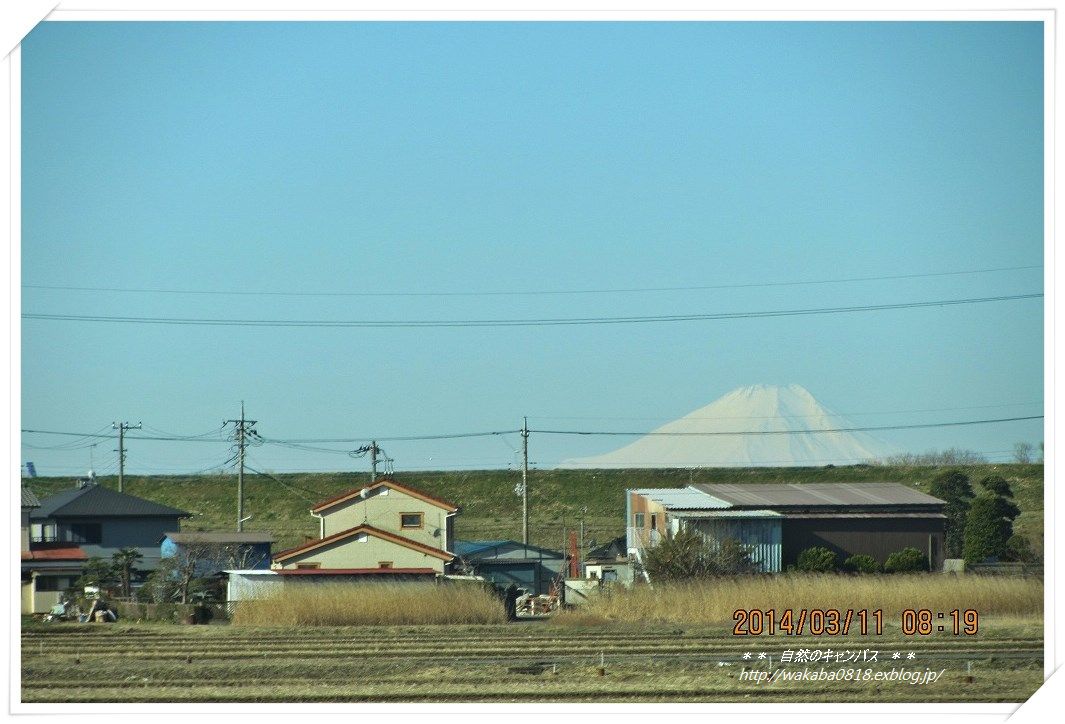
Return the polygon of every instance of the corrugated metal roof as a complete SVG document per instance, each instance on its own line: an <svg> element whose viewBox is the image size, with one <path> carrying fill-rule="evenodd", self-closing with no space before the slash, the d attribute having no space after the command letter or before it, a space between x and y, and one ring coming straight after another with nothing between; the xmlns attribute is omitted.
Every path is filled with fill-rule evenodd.
<svg viewBox="0 0 1065 724"><path fill-rule="evenodd" d="M730 509L726 510L698 511L678 511L672 514L678 518L701 519L723 519L727 518L734 519L782 518L786 516L778 512L770 510L765 510Z"/></svg>
<svg viewBox="0 0 1065 724"><path fill-rule="evenodd" d="M30 513L31 519L44 519L58 517L189 517L188 512L156 503L152 501L119 492L97 485L91 485L83 488L70 489L44 499L38 508Z"/></svg>
<svg viewBox="0 0 1065 724"><path fill-rule="evenodd" d="M26 508L33 508L40 507L40 502L36 495L29 489L25 487L21 487L21 507Z"/></svg>
<svg viewBox="0 0 1065 724"><path fill-rule="evenodd" d="M767 484L698 484L692 487L726 502L729 506L852 506L929 505L944 505L945 502L899 483L874 482L868 483Z"/></svg>
<svg viewBox="0 0 1065 724"><path fill-rule="evenodd" d="M275 537L271 533L261 532L200 531L190 531L186 532L170 532L164 533L165 537L178 544L195 543L235 543L242 544L271 543L275 541Z"/></svg>
<svg viewBox="0 0 1065 724"><path fill-rule="evenodd" d="M660 504L669 509L682 510L694 510L721 509L731 507L730 503L708 492L690 486L686 488L645 488L631 490L635 493Z"/></svg>

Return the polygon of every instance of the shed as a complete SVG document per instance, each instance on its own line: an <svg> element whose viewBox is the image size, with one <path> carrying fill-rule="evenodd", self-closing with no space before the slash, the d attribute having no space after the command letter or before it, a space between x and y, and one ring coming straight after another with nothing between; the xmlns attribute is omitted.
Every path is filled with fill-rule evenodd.
<svg viewBox="0 0 1065 724"><path fill-rule="evenodd" d="M695 530L714 543L730 538L739 540L750 551L753 560L762 572L777 572L796 562L799 552L814 546L829 548L841 559L857 554L870 555L883 563L890 554L911 546L926 554L934 571L942 567L945 526L945 502L896 482L867 483L761 484L700 484L681 489L635 489L628 491L628 549L639 556L645 547L656 544L662 535L685 529Z"/></svg>
<svg viewBox="0 0 1065 724"><path fill-rule="evenodd" d="M468 572L481 576L497 585L506 586L512 584L533 594L547 594L556 579L561 580L565 573L566 559L561 552L509 540L491 540L487 541L457 541L455 552L462 567Z"/></svg>

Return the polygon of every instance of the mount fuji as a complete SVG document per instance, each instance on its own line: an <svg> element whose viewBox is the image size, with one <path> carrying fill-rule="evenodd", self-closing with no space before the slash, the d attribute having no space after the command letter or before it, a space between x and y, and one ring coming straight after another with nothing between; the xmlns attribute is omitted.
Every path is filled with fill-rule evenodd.
<svg viewBox="0 0 1065 724"><path fill-rule="evenodd" d="M606 454L562 461L560 468L630 468L797 466L851 465L886 456L894 452L890 446L862 432L806 432L819 430L855 427L853 423L824 407L803 386L793 384L785 386L757 385L738 388L711 403L659 428L627 445ZM738 431L769 434L706 434ZM690 433L676 436L662 433Z"/></svg>

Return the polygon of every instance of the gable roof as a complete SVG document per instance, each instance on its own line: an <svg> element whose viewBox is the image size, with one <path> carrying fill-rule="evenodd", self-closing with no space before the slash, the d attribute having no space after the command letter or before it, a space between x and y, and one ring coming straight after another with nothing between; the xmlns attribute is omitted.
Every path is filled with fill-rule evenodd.
<svg viewBox="0 0 1065 724"><path fill-rule="evenodd" d="M249 544L272 543L276 540L274 536L267 532L197 531L189 531L185 532L164 532L164 537L177 544L199 543L236 544Z"/></svg>
<svg viewBox="0 0 1065 724"><path fill-rule="evenodd" d="M321 539L313 540L299 546L275 553L273 559L276 563L297 555L349 539L360 533L364 533L392 543L448 561L453 559L454 555L446 551L423 544L393 533L376 528L368 524L362 524Z"/></svg>
<svg viewBox="0 0 1065 724"><path fill-rule="evenodd" d="M614 559L627 556L627 549L626 536L621 536L608 542L589 551L586 556L586 560Z"/></svg>
<svg viewBox="0 0 1065 724"><path fill-rule="evenodd" d="M545 548L512 540L495 540L491 541L456 541L454 545L455 549L455 554L461 557L483 560L501 557L506 558L505 553L512 551L524 551L527 558L532 558L529 553L535 553L537 558L563 559L564 555L558 551ZM523 560L517 557L512 560Z"/></svg>
<svg viewBox="0 0 1065 724"><path fill-rule="evenodd" d="M21 489L21 507L26 508L35 508L40 507L40 502L36 495L27 487L23 486Z"/></svg>
<svg viewBox="0 0 1065 724"><path fill-rule="evenodd" d="M697 484L689 487L727 503L729 507L738 506L772 507L793 506L855 506L870 507L908 505L939 506L946 505L944 501L901 484L888 482L867 483L765 484Z"/></svg>
<svg viewBox="0 0 1065 724"><path fill-rule="evenodd" d="M311 508L311 513L319 513L327 509L343 503L360 496L364 490L368 492L383 486L393 489L434 505L449 512L458 512L458 506L422 491L389 478L384 478L363 486L349 490L322 501Z"/></svg>
<svg viewBox="0 0 1065 724"><path fill-rule="evenodd" d="M141 498L112 490L99 485L91 485L86 487L67 490L48 497L40 502L40 507L30 513L31 519L42 519L58 517L190 517L190 513Z"/></svg>

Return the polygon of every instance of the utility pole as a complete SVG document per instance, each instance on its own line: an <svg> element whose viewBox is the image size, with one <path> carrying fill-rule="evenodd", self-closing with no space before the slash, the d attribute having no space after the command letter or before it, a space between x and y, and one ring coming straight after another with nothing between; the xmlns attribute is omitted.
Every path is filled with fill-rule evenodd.
<svg viewBox="0 0 1065 724"><path fill-rule="evenodd" d="M587 506L582 506L580 510L580 534L579 541L580 545L579 558L579 566L580 575L584 577L585 549L585 516L587 513Z"/></svg>
<svg viewBox="0 0 1065 724"><path fill-rule="evenodd" d="M371 483L375 482L377 478L377 455L379 451L376 441L371 441L370 450L369 450L371 458Z"/></svg>
<svg viewBox="0 0 1065 724"><path fill-rule="evenodd" d="M119 447L117 450L119 459L118 488L119 493L124 492L124 464L125 460L124 437L125 431L133 429L141 429L143 424L139 421L136 425L132 425L124 421L122 422L113 422L112 428L119 430Z"/></svg>
<svg viewBox="0 0 1065 724"><path fill-rule="evenodd" d="M241 401L241 416L240 420L232 419L226 421L222 424L234 423L235 427L235 438L238 448L238 459L239 463L238 472L237 499L237 532L243 532L244 512L244 496L243 491L246 441L247 436L258 434L251 426L257 424L256 420L247 420L245 416L244 401Z"/></svg>
<svg viewBox="0 0 1065 724"><path fill-rule="evenodd" d="M523 529L523 544L529 545L529 500L528 477L528 440L529 434L527 422L527 417L523 417L523 427L521 433L522 437L523 457L522 480Z"/></svg>

